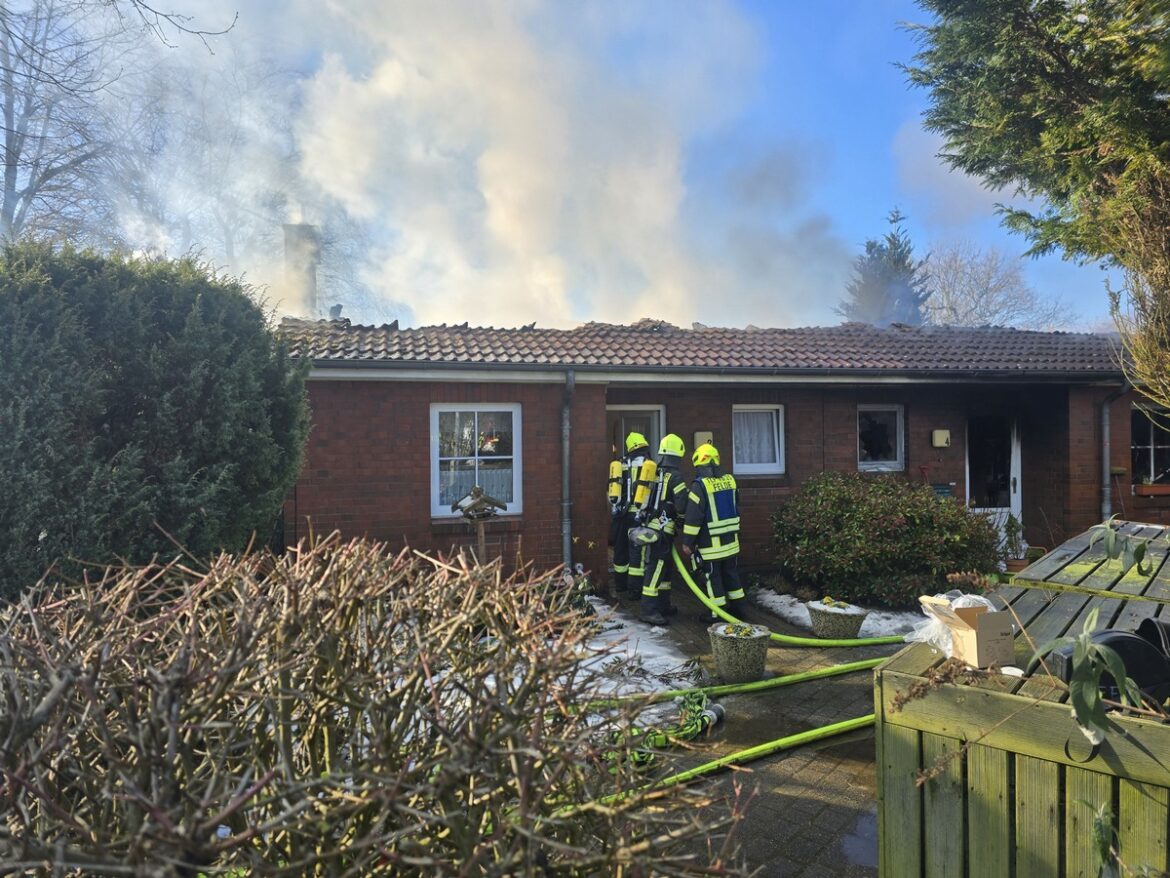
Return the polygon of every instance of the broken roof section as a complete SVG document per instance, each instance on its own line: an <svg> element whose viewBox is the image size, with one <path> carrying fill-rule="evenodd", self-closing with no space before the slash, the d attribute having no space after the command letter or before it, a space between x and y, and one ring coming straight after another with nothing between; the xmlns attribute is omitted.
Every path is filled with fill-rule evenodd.
<svg viewBox="0 0 1170 878"><path fill-rule="evenodd" d="M573 329L471 327L466 324L400 328L397 322L381 326L351 325L348 320L308 321L286 318L279 326L295 357L310 357L318 368L341 367L461 366L598 370L794 374L899 374L912 376L1120 381L1118 340L1103 334L1028 331L1002 327L872 326L853 322L831 327L785 328L717 328L697 324L685 329L661 320L643 319L629 326L591 322Z"/></svg>

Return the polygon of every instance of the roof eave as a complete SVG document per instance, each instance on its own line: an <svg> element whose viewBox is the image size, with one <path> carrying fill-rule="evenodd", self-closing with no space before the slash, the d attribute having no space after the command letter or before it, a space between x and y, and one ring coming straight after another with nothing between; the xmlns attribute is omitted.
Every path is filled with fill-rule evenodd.
<svg viewBox="0 0 1170 878"><path fill-rule="evenodd" d="M310 378L341 378L343 372L359 372L364 379L375 379L381 375L387 379L424 380L431 374L450 376L460 373L487 373L498 378L514 374L514 380L558 380L567 370L575 371L578 381L589 383L635 380L658 382L763 381L889 381L899 383L1030 383L1122 384L1125 376L1120 368L1114 370L942 369L912 369L845 367L818 367L814 368L621 366L573 363L508 363L363 360L315 359Z"/></svg>

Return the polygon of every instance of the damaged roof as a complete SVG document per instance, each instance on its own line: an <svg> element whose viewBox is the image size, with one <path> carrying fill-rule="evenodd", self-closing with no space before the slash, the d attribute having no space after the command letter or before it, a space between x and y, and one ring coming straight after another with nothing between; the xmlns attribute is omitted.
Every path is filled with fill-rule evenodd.
<svg viewBox="0 0 1170 878"><path fill-rule="evenodd" d="M644 319L629 326L590 322L573 329L471 327L466 324L400 328L396 322L380 326L352 325L348 319L311 321L285 318L278 328L296 358L310 357L317 367L506 367L598 370L775 373L903 373L909 375L1079 376L1086 380L1120 378L1117 338L1102 334L1030 331L1001 327L890 326L881 328L858 323L802 328L716 328L697 324L685 329L660 320Z"/></svg>

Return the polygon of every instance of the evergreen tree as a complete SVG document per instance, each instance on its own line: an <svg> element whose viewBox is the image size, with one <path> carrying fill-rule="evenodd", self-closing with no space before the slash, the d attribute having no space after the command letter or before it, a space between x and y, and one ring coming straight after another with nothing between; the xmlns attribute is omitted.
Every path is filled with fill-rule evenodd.
<svg viewBox="0 0 1170 878"><path fill-rule="evenodd" d="M1106 260L1124 268L1125 290L1110 290L1111 307L1127 356L1121 359L1131 383L1161 406L1170 407L1170 113L1166 112L1170 82L1170 0L918 0L936 18L933 24L917 28L922 48L907 71L912 82L929 90L932 104L925 115L926 127L944 136L944 158L954 167L984 180L988 186L1028 196L1038 208L1003 209L1006 225L1030 237L1033 253L1059 249L1072 258Z"/></svg>
<svg viewBox="0 0 1170 878"><path fill-rule="evenodd" d="M922 261L915 261L911 242L902 225L903 215L895 209L888 217L891 228L880 240L872 239L866 241L864 252L854 261L854 276L847 286L848 297L835 310L847 320L883 326L893 323L920 325L924 322L923 306L929 295L925 288L927 281Z"/></svg>
<svg viewBox="0 0 1170 878"><path fill-rule="evenodd" d="M254 535L262 545L268 541L285 494L298 474L308 421L303 368L293 363L269 328L264 314L238 282L217 278L192 261L133 260L24 244L7 247L0 256L0 421L0 594L9 598L36 581L53 562L73 574L85 564L117 560L146 561L156 554L174 557L177 541L198 558L219 549L241 550Z"/></svg>

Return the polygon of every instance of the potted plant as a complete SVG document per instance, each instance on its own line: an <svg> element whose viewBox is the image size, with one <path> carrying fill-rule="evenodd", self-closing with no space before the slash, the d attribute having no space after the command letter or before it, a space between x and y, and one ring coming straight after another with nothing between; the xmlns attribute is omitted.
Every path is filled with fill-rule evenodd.
<svg viewBox="0 0 1170 878"><path fill-rule="evenodd" d="M742 623L715 622L708 629L714 662L718 676L728 683L744 683L763 679L770 633L764 626Z"/></svg>
<svg viewBox="0 0 1170 878"><path fill-rule="evenodd" d="M1148 478L1144 478L1141 483L1133 486L1134 493L1139 496L1161 496L1170 495L1170 483L1154 483Z"/></svg>
<svg viewBox="0 0 1170 878"><path fill-rule="evenodd" d="M1005 568L1008 572L1013 573L1023 570L1029 563L1025 556L1025 549L1022 537L1022 525L1020 521L1014 514L1009 512L1003 526L1003 551Z"/></svg>
<svg viewBox="0 0 1170 878"><path fill-rule="evenodd" d="M835 599L830 596L826 596L817 601L807 601L805 605L809 613L813 632L819 637L827 639L855 639L868 613L866 609Z"/></svg>

